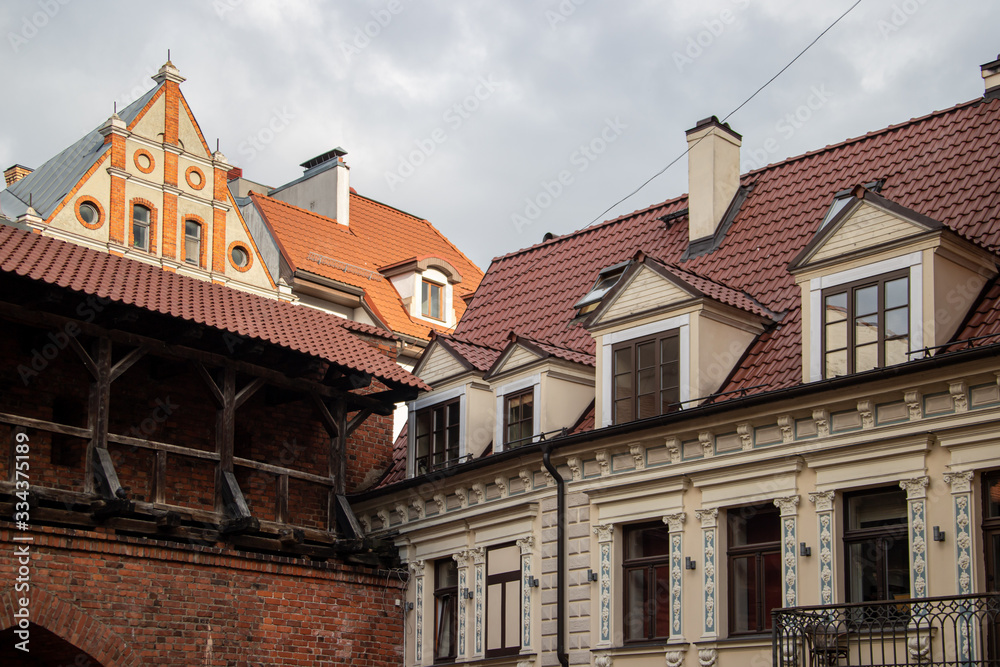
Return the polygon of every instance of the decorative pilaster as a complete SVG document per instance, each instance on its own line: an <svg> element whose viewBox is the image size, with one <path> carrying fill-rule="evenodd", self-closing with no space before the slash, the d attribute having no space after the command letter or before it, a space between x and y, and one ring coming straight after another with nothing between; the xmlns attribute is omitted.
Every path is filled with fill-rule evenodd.
<svg viewBox="0 0 1000 667"><path fill-rule="evenodd" d="M529 536L517 540L517 545L520 549L521 559L521 653L532 653L531 634L531 593L532 587L528 584L531 576L531 560L535 537Z"/></svg>
<svg viewBox="0 0 1000 667"><path fill-rule="evenodd" d="M682 512L675 514L665 515L662 520L669 527L670 541L670 605L671 621L669 642L684 642L682 621L683 601L683 528L686 521L686 513Z"/></svg>
<svg viewBox="0 0 1000 667"><path fill-rule="evenodd" d="M704 620L703 637L712 638L717 637L717 592L716 583L717 521L719 510L715 508L696 510L695 514L701 523L703 531L704 560L703 569L703 582L704 586L703 601Z"/></svg>
<svg viewBox="0 0 1000 667"><path fill-rule="evenodd" d="M899 486L907 492L910 559L910 567L911 597L918 598L925 597L927 590L926 574L927 570L926 527L926 492L929 482L929 478L925 476L908 480L901 480Z"/></svg>
<svg viewBox="0 0 1000 667"><path fill-rule="evenodd" d="M458 579L457 586L459 594L457 614L458 618L457 657L462 660L466 655L467 649L467 629L468 607L464 592L468 587L468 576L469 552L465 550L452 555L456 563Z"/></svg>
<svg viewBox="0 0 1000 667"><path fill-rule="evenodd" d="M423 596L425 565L424 560L416 560L408 563L409 570L414 580L415 596L415 629L414 660L417 665L422 664L423 612Z"/></svg>
<svg viewBox="0 0 1000 667"><path fill-rule="evenodd" d="M483 546L469 551L473 561L475 570L474 575L475 579L474 590L474 647L473 658L478 659L484 655L483 645L484 631L485 581L485 572L486 550Z"/></svg>
<svg viewBox="0 0 1000 667"><path fill-rule="evenodd" d="M773 501L775 506L779 508L781 517L783 590L785 606L792 607L797 606L797 510L800 500L799 495L782 498L778 498Z"/></svg>
<svg viewBox="0 0 1000 667"><path fill-rule="evenodd" d="M598 645L605 646L611 645L612 639L611 629L612 565L612 544L614 529L613 524L595 525L593 529L598 539L600 563L599 569L600 609L600 632Z"/></svg>
<svg viewBox="0 0 1000 667"><path fill-rule="evenodd" d="M833 550L834 516L834 491L809 493L809 499L815 506L818 522L818 531L819 541L818 550L820 565L820 601L822 605L832 605L834 601L835 561Z"/></svg>
<svg viewBox="0 0 1000 667"><path fill-rule="evenodd" d="M955 518L954 528L956 556L956 591L959 595L970 594L975 590L974 578L975 572L973 557L973 538L971 514L973 471L944 473L944 481L950 485L953 499ZM961 619L957 623L957 654L962 665L972 665L976 662L978 641L976 636L977 624L974 616L963 607Z"/></svg>

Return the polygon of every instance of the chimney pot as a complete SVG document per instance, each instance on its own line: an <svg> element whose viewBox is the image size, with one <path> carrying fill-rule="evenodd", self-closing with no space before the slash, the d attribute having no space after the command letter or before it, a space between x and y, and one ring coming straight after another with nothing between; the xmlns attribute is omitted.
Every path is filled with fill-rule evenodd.
<svg viewBox="0 0 1000 667"><path fill-rule="evenodd" d="M698 122L695 127L687 131L689 179L688 205L689 209L689 242L712 237L715 233L739 188L740 180L740 150L742 137L714 115Z"/></svg>

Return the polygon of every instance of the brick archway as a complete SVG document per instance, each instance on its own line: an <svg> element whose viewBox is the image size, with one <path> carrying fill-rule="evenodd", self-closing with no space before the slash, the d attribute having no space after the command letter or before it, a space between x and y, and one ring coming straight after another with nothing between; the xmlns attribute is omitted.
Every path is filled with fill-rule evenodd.
<svg viewBox="0 0 1000 667"><path fill-rule="evenodd" d="M142 664L140 658L121 637L99 621L71 603L53 596L43 589L33 585L29 594L32 623L42 627L95 658L105 667L138 667ZM0 633L16 626L13 614L17 606L17 599L26 595L9 590L0 595Z"/></svg>

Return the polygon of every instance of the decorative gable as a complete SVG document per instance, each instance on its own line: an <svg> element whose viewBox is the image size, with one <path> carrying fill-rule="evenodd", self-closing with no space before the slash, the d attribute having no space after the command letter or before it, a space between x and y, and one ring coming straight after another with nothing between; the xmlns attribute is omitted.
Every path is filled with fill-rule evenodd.
<svg viewBox="0 0 1000 667"><path fill-rule="evenodd" d="M644 265L640 266L630 279L627 275L620 289L609 302L598 309L599 314L594 323L599 324L630 317L636 314L654 309L667 307L691 300L695 295L674 283L665 276Z"/></svg>
<svg viewBox="0 0 1000 667"><path fill-rule="evenodd" d="M521 345L515 343L509 346L500 358L495 366L491 371L490 375L499 375L504 373L532 363L543 357Z"/></svg>
<svg viewBox="0 0 1000 667"><path fill-rule="evenodd" d="M455 377L473 369L469 364L444 346L438 341L433 341L429 346L414 369L413 374L421 378L425 382L433 386L442 380Z"/></svg>

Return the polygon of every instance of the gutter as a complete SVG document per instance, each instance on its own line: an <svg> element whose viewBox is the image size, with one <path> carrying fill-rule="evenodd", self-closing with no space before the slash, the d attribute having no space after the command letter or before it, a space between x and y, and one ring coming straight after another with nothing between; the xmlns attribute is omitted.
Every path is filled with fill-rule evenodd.
<svg viewBox="0 0 1000 667"><path fill-rule="evenodd" d="M566 561L566 546L565 542L566 524L566 511L565 482L555 466L550 462L551 443L543 443L542 448L543 465L550 475L555 479L557 487L557 629L557 656L561 667L569 667L569 661L565 643L566 591L565 583Z"/></svg>
<svg viewBox="0 0 1000 667"><path fill-rule="evenodd" d="M484 457L450 468L403 480L392 485L347 496L351 502L361 502L471 472L496 464L513 461L549 450L576 445L653 428L668 426L691 419L772 402L817 394L839 388L856 386L862 382L904 377L952 364L1000 356L1000 344L973 348L917 360L900 366L885 368L804 384L715 403L711 403L647 419L590 430L520 447Z"/></svg>

